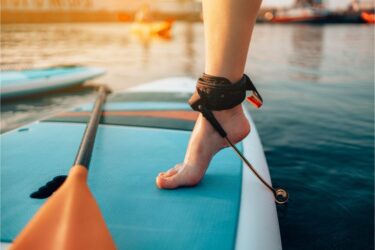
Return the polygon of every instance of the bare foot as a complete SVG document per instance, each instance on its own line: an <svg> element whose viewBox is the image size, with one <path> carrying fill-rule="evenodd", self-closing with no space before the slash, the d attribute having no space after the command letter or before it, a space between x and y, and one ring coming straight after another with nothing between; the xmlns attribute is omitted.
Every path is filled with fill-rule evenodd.
<svg viewBox="0 0 375 250"><path fill-rule="evenodd" d="M173 189L182 186L193 186L199 183L203 177L213 156L222 148L228 146L225 140L218 134L207 120L200 114L197 120L191 136L185 158L183 163L177 164L166 172L163 172L158 175L156 179L156 184L159 188L166 189ZM238 143L248 135L250 131L250 124L245 116L241 104L231 109L220 111L214 111L214 115L227 133L230 140L234 143Z"/></svg>

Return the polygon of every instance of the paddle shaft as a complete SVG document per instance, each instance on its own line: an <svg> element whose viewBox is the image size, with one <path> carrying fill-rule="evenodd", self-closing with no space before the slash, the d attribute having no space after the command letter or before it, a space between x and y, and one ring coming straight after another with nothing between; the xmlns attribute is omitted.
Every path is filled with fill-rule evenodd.
<svg viewBox="0 0 375 250"><path fill-rule="evenodd" d="M95 140L96 133L99 123L104 102L105 102L106 96L109 91L105 86L100 86L96 100L88 123L86 126L84 134L74 162L73 166L79 165L83 166L88 170L90 161ZM44 199L48 197L58 189L65 181L67 177L66 175L61 175L54 178L36 191L30 194L30 197L36 199Z"/></svg>
<svg viewBox="0 0 375 250"><path fill-rule="evenodd" d="M101 116L102 110L108 91L104 86L100 86L98 93L98 96L95 102L91 116L89 121L87 125L79 148L73 166L80 165L85 166L88 170L90 162L94 144L97 130Z"/></svg>

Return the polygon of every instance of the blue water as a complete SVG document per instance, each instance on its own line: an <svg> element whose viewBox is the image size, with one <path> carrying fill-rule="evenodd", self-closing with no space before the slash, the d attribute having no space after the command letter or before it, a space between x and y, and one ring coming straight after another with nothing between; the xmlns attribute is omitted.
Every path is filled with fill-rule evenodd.
<svg viewBox="0 0 375 250"><path fill-rule="evenodd" d="M325 27L295 26L286 29L293 29L293 50L282 55L288 63L280 65L278 57L267 58L267 64L276 65L274 69L265 65L261 88L266 99L264 108L253 113L265 150L274 184L286 187L290 193L290 201L287 207L279 207L278 212L284 249L373 249L374 220L374 70L373 28L352 26L331 26Z"/></svg>
<svg viewBox="0 0 375 250"><path fill-rule="evenodd" d="M246 70L254 80L265 101L264 105L259 111L250 107L264 146L274 185L285 187L290 193L290 201L287 206L278 206L278 212L283 245L284 249L373 249L374 221L374 27L369 25L329 25L325 26L291 25L268 25L258 24L254 32ZM2 56L1 69L7 69L49 66L56 64L77 64L104 67L109 73L96 81L109 83L115 91L150 80L177 75L188 75L197 76L202 73L204 64L203 51L203 29L201 24L177 23L173 31L172 39L141 38L130 35L128 24L54 24L32 25L4 25L1 30ZM52 94L30 100L19 100L2 105L2 132L70 106L85 102L91 95L78 92Z"/></svg>

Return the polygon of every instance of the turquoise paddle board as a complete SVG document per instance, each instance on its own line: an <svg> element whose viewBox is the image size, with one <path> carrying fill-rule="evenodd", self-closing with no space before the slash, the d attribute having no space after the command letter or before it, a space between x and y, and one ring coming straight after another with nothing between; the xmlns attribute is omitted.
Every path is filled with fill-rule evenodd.
<svg viewBox="0 0 375 250"><path fill-rule="evenodd" d="M159 190L155 184L155 178L160 171L164 171L183 160L185 152L194 123L199 114L188 106L187 101L195 87L195 80L185 77L165 79L142 85L108 97L96 138L90 166L88 184L98 203L107 225L118 249L140 249L144 250L165 249L181 250L190 249L211 249L270 250L281 249L280 234L275 204L273 196L242 162L231 148L222 149L213 159L203 180L196 187L171 190ZM44 200L31 199L29 195L57 175L67 174L73 162L93 105L89 103L82 106L31 124L1 135L1 151L2 155L1 174L1 239L3 247L7 248L44 202ZM237 146L266 180L270 182L268 168L260 140L251 116L246 112L252 128L251 133Z"/></svg>
<svg viewBox="0 0 375 250"><path fill-rule="evenodd" d="M105 70L98 68L73 66L71 67L56 67L43 69L39 69L15 71L0 71L0 98L5 99L46 92L47 91L59 89L81 84L85 81L101 75L105 73Z"/></svg>

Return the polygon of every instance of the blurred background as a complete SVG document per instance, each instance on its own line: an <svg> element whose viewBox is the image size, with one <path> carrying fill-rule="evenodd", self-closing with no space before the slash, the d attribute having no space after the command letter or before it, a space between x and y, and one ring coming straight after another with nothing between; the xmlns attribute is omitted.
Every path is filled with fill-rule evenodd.
<svg viewBox="0 0 375 250"><path fill-rule="evenodd" d="M251 44L245 73L250 75L266 102L261 110L251 110L261 137L274 184L287 187L291 195L289 206L278 208L279 221L284 249L373 249L374 225L374 0L264 0L258 16ZM107 74L75 89L1 102L1 131L5 132L20 126L93 99L93 90L90 86L104 82L117 91L148 81L174 76L186 76L198 77L204 70L204 44L201 2L189 0L165 0L143 1L119 0L1 0L1 57L0 70L18 70L50 67L58 65L79 65L106 68Z"/></svg>

